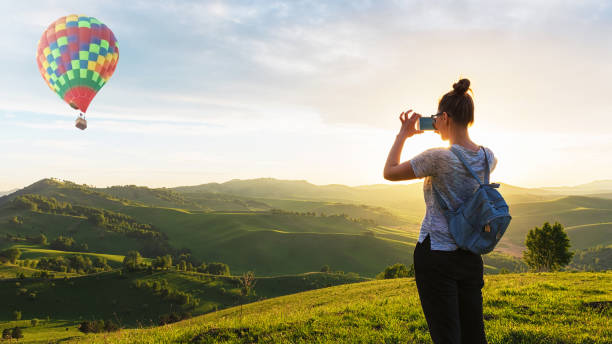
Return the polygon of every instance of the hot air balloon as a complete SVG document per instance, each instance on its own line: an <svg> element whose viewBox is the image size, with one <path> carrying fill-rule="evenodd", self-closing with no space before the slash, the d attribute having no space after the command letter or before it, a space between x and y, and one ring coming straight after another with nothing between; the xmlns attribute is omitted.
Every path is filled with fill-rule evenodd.
<svg viewBox="0 0 612 344"><path fill-rule="evenodd" d="M96 94L114 73L119 57L118 43L112 31L104 24L95 18L81 15L69 15L60 18L50 25L44 32L38 44L36 59L40 73L49 87L73 108L81 111L80 115L76 120L76 127L83 130L88 126L84 116L88 107Z"/></svg>

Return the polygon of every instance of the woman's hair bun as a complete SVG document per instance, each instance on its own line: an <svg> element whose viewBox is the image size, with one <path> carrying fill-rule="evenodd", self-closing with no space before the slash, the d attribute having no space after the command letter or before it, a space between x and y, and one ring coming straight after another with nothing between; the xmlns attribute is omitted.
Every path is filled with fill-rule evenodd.
<svg viewBox="0 0 612 344"><path fill-rule="evenodd" d="M468 90L470 85L470 81L467 79L462 79L452 85L455 92L456 93L461 94L465 94Z"/></svg>

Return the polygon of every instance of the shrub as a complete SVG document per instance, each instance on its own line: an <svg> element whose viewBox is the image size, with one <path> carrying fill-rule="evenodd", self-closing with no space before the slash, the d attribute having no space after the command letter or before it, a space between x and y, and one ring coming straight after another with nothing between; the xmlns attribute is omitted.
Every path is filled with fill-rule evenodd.
<svg viewBox="0 0 612 344"><path fill-rule="evenodd" d="M187 312L181 312L179 313L175 312L171 312L173 313L165 314L160 316L158 322L159 325L163 325L172 323L191 318L191 313Z"/></svg>
<svg viewBox="0 0 612 344"><path fill-rule="evenodd" d="M382 279L388 279L408 277L414 277L414 264L411 264L409 268L404 265L405 264L397 263L387 267L382 273Z"/></svg>
<svg viewBox="0 0 612 344"><path fill-rule="evenodd" d="M124 258L123 263L123 267L128 271L134 271L138 270L143 267L142 266L141 261L141 256L139 252L133 250L128 252Z"/></svg>
<svg viewBox="0 0 612 344"><path fill-rule="evenodd" d="M230 269L228 265L223 263L209 263L206 268L206 273L212 274L215 275L224 275L229 276L230 274Z"/></svg>
<svg viewBox="0 0 612 344"><path fill-rule="evenodd" d="M7 261L12 262L10 263L15 264L21 255L21 251L17 248L9 248L0 252L0 261L4 260Z"/></svg>

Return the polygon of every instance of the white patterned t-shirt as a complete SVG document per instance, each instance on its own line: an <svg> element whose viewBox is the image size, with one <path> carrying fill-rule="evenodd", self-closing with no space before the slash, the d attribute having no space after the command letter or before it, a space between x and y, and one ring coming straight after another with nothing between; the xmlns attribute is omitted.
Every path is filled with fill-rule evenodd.
<svg viewBox="0 0 612 344"><path fill-rule="evenodd" d="M437 189L450 208L456 209L470 197L477 189L479 185L462 163L449 148L432 148L421 153L409 161L417 178L425 178L423 188L426 207L426 213L422 222L418 241L422 242L429 233L432 250L452 251L458 248L449 230L447 221L440 206L436 200L431 186L433 181ZM483 150L473 151L457 144L453 144L461 152L481 181L484 181L484 167L485 159ZM491 172L495 169L498 160L490 149L485 148Z"/></svg>

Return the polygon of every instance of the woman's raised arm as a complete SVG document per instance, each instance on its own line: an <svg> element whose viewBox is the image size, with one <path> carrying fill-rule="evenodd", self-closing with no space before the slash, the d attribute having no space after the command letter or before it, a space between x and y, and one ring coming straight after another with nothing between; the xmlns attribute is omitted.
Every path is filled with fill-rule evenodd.
<svg viewBox="0 0 612 344"><path fill-rule="evenodd" d="M399 118L402 124L400 131L389 153L384 169L383 175L386 180L395 181L415 179L417 178L409 161L400 164L399 162L404 143L407 138L424 132L420 130L417 130L415 125L421 116L420 114L414 113L409 117L408 117L412 110L410 110L401 113Z"/></svg>

